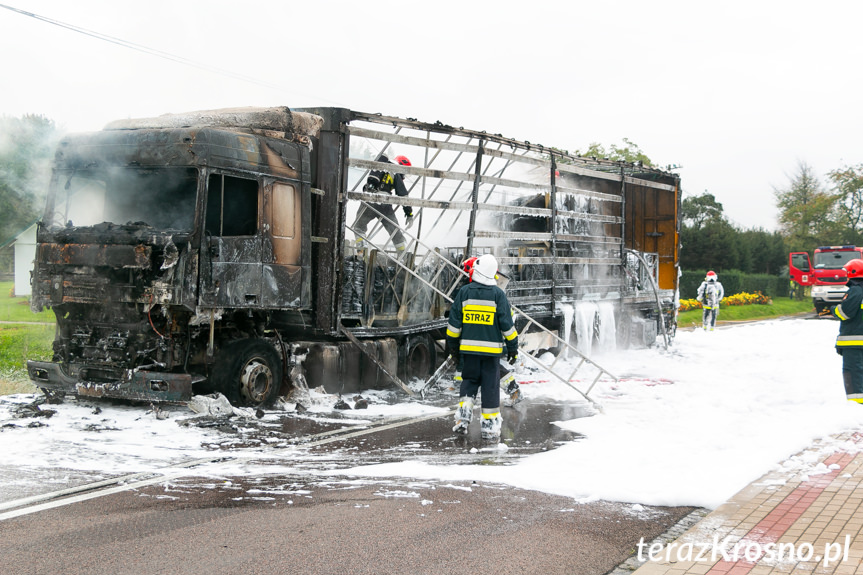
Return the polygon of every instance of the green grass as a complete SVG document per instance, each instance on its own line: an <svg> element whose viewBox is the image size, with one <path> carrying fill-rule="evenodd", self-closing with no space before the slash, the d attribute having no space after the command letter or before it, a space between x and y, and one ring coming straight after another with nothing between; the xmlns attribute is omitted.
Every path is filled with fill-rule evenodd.
<svg viewBox="0 0 863 575"><path fill-rule="evenodd" d="M0 321L31 322L55 322L55 317L52 310L44 310L39 313L33 313L30 309L28 297L11 297L14 287L14 282L8 281L6 282L0 282Z"/></svg>
<svg viewBox="0 0 863 575"><path fill-rule="evenodd" d="M55 317L53 311L45 310L37 314L30 312L28 299L24 297L11 297L13 282L0 282L0 322L19 322L17 323L0 323L0 395L35 392L36 388L29 381L26 370L26 359L50 359L52 355L52 344L54 337L54 327Z"/></svg>
<svg viewBox="0 0 863 575"><path fill-rule="evenodd" d="M815 311L811 299L801 300L793 300L786 298L777 298L767 305L721 306L718 318L719 323L730 321L744 321L794 315ZM702 310L698 309L685 312L681 312L678 316L678 326L682 328L696 326L700 326L702 322Z"/></svg>

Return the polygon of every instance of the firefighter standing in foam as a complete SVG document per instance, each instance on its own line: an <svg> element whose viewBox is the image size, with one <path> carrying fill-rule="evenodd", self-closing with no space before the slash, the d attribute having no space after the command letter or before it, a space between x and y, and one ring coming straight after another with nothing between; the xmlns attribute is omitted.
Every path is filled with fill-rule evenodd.
<svg viewBox="0 0 863 575"><path fill-rule="evenodd" d="M518 335L513 322L510 305L504 291L495 283L498 267L494 256L487 254L478 258L473 268L472 281L459 290L451 306L446 334L448 348L456 364L462 359L463 365L459 405L455 415L455 426L452 431L465 435L473 415L473 407L477 393L481 390L482 395L481 402L482 411L481 434L484 439L493 439L500 436L502 420L500 413L499 360L506 348L507 357L511 363L517 359Z"/></svg>
<svg viewBox="0 0 863 575"><path fill-rule="evenodd" d="M360 208L353 226L357 237L357 247L362 249L368 225L373 219L378 218L391 238L395 248L400 252L406 248L406 241L397 224L396 216L392 204L374 204ZM362 191L385 194L389 195L393 191L399 196L403 197L408 195L403 175L399 173L392 174L388 172L379 170L372 170ZM412 222L413 214L411 206L402 206L406 219L406 226L410 227ZM394 159L398 164L404 166L411 166L409 159L401 154ZM377 158L378 162L390 163L387 156L382 155Z"/></svg>
<svg viewBox="0 0 863 575"><path fill-rule="evenodd" d="M702 303L703 311L703 329L712 331L715 326L719 310L720 301L724 298L724 289L717 275L714 271L708 271L704 280L699 287L697 291L697 299Z"/></svg>
<svg viewBox="0 0 863 575"><path fill-rule="evenodd" d="M861 307L863 303L863 259L854 259L845 264L844 269L848 277L848 289L843 299L839 304L832 308L831 313L840 320L839 334L836 340L836 350L843 358L842 374L847 398L851 401L863 404L863 311Z"/></svg>

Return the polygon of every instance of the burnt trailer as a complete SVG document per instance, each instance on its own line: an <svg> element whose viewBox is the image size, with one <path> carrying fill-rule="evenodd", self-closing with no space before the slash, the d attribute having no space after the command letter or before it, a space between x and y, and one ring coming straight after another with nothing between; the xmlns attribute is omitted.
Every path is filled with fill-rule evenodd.
<svg viewBox="0 0 863 575"><path fill-rule="evenodd" d="M458 264L468 255L494 252L500 263L526 352L575 348L586 357L584 345L612 323L616 346L645 346L673 335L677 308L679 176L633 164L573 156L551 148L463 128L335 108L237 108L118 121L97 132L67 135L57 148L45 212L38 229L31 308L53 307L58 321L52 361L28 361L29 377L47 392L148 401L184 402L196 393L222 392L235 404L264 405L295 387L323 386L332 393L395 385L412 394L405 381L429 376L443 357L442 343L451 296L464 280ZM371 170L403 173L409 189L407 197L362 191ZM412 207L414 226L398 220L385 228L381 204ZM369 230L355 224L363 209L375 215ZM394 249L393 226L404 236L407 249ZM411 159L409 167L385 162L399 153Z"/></svg>

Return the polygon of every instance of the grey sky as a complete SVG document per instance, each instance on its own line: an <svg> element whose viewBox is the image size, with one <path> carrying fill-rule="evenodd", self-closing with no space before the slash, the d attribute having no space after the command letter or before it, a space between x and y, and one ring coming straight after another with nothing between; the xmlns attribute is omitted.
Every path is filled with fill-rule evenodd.
<svg viewBox="0 0 863 575"><path fill-rule="evenodd" d="M746 227L777 227L773 187L784 187L800 161L809 163L824 182L827 171L863 162L861 95L863 48L859 31L863 2L853 0L817 2L785 1L740 2L550 1L304 1L153 0L144 2L81 0L1 0L4 4L257 80L253 82L146 54L0 9L0 49L4 55L0 87L0 115L43 114L70 131L98 129L110 120L192 110L251 105L340 106L466 127L571 150L586 148L592 142L620 145L628 137L660 165L679 164L685 196L713 192L733 223Z"/></svg>

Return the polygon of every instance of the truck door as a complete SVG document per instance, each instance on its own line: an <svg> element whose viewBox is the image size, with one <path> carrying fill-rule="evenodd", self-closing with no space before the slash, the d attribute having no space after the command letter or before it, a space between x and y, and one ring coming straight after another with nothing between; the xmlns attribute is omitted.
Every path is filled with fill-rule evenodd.
<svg viewBox="0 0 863 575"><path fill-rule="evenodd" d="M808 252L793 252L789 254L789 267L790 279L802 286L808 286L814 284L811 273L812 267Z"/></svg>
<svg viewBox="0 0 863 575"><path fill-rule="evenodd" d="M264 305L269 308L287 308L308 307L310 299L310 291L303 288L307 281L308 269L304 266L303 221L304 208L306 204L300 183L276 181L266 179L264 185L264 234L262 298Z"/></svg>
<svg viewBox="0 0 863 575"><path fill-rule="evenodd" d="M200 291L201 304L207 306L256 308L262 306L262 233L260 229L261 195L259 182L254 179L219 173L210 173L207 183L207 201L205 223L205 237L201 256Z"/></svg>

